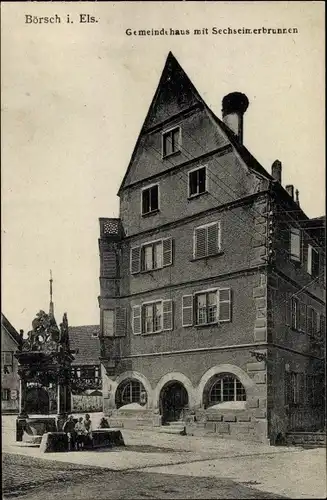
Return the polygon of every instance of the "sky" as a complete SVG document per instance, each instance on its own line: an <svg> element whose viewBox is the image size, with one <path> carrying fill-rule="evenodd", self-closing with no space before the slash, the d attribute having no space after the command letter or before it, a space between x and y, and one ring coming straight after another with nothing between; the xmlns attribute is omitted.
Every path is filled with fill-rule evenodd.
<svg viewBox="0 0 327 500"><path fill-rule="evenodd" d="M29 330L36 313L49 308L49 273L52 268L55 312L58 323L66 311L70 325L99 324L99 264L99 217L119 217L119 201L117 193L169 51L173 53L211 109L221 118L221 99L231 91L242 91L249 97L250 105L244 117L244 144L269 172L274 159L279 159L283 164L282 185L293 184L299 189L301 206L309 217L321 216L325 211L324 2L197 2L93 2L1 3L2 143L2 222L2 311L16 329ZM283 35L213 35L212 28L296 28L299 33ZM208 35L143 37L126 35L127 28L188 30L208 28ZM62 22L54 24L25 23L25 15L42 17L59 15ZM79 14L88 14L96 18L96 23L79 23ZM65 23L68 13L74 23Z"/></svg>

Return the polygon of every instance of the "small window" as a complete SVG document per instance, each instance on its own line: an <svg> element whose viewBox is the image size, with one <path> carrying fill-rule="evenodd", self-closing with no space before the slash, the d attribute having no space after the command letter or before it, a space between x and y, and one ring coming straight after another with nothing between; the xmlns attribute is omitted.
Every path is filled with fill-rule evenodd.
<svg viewBox="0 0 327 500"><path fill-rule="evenodd" d="M194 244L193 255L195 259L202 258L210 256L215 255L220 252L220 225L217 221L213 223L209 224L195 228L194 233Z"/></svg>
<svg viewBox="0 0 327 500"><path fill-rule="evenodd" d="M4 374L8 374L13 372L13 352L9 351L2 351L1 355L2 357L2 370Z"/></svg>
<svg viewBox="0 0 327 500"><path fill-rule="evenodd" d="M150 187L143 190L142 191L142 215L150 214L159 210L159 185L155 185Z"/></svg>
<svg viewBox="0 0 327 500"><path fill-rule="evenodd" d="M307 270L310 275L315 278L319 276L319 254L318 250L313 247L312 245L308 244L307 265Z"/></svg>
<svg viewBox="0 0 327 500"><path fill-rule="evenodd" d="M180 151L181 135L181 131L180 127L177 127L173 129L163 133L163 157L166 157Z"/></svg>
<svg viewBox="0 0 327 500"><path fill-rule="evenodd" d="M295 228L291 228L290 233L290 257L293 261L300 262L301 260L301 232L299 229Z"/></svg>
<svg viewBox="0 0 327 500"><path fill-rule="evenodd" d="M10 399L10 389L2 389L2 401L9 401Z"/></svg>
<svg viewBox="0 0 327 500"><path fill-rule="evenodd" d="M189 172L189 197L196 196L206 192L206 167L202 167L200 168Z"/></svg>
<svg viewBox="0 0 327 500"><path fill-rule="evenodd" d="M246 393L245 389L241 383L236 377L232 375L227 374L222 376L221 376L214 382L209 391L209 405L219 404L225 402L246 401Z"/></svg>

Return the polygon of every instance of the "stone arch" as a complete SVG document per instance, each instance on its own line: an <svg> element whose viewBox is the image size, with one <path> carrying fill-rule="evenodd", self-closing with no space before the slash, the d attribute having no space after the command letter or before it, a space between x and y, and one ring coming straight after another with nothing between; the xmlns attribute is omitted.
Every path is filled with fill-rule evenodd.
<svg viewBox="0 0 327 500"><path fill-rule="evenodd" d="M185 388L188 394L189 405L191 409L195 402L195 391L193 385L188 377L183 374L179 372L171 372L164 375L159 381L154 390L153 398L153 402L155 406L155 408L159 408L160 399L160 395L161 391L166 384L170 382L175 381L180 382Z"/></svg>
<svg viewBox="0 0 327 500"><path fill-rule="evenodd" d="M142 383L147 393L147 406L148 408L152 407L153 395L153 391L150 383L146 377L140 373L135 371L127 371L119 375L113 382L113 399L115 399L118 386L123 382L129 379L133 379L137 380Z"/></svg>
<svg viewBox="0 0 327 500"><path fill-rule="evenodd" d="M247 398L252 397L256 389L256 385L254 382L244 370L237 366L230 364L221 364L213 367L206 371L202 377L199 383L197 393L197 398L196 405L201 408L203 404L203 397L205 389L208 383L211 379L217 375L224 373L229 373L237 377L240 381L245 389L247 394Z"/></svg>

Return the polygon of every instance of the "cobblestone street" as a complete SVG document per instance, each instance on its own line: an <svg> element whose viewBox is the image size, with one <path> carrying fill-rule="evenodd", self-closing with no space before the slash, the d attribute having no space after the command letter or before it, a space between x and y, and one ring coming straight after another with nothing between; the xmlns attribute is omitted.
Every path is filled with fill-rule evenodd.
<svg viewBox="0 0 327 500"><path fill-rule="evenodd" d="M15 442L14 417L4 416L2 420L3 488L4 498L23 498L27 500L108 499L158 498L216 498L326 498L326 448L309 449L277 447L248 442L164 434L157 432L122 429L126 447L80 452L41 454L39 448L22 446Z"/></svg>
<svg viewBox="0 0 327 500"><path fill-rule="evenodd" d="M200 477L176 476L169 474L143 473L137 472L117 472L94 467L89 467L39 459L10 454L3 454L3 490L4 498L22 498L30 500L53 499L73 499L84 500L92 498L103 499L123 499L156 498L164 499L187 498L197 499L204 498L212 499L227 498L233 499L240 498L262 498L262 492L256 490L245 484L239 484L229 479L221 479ZM281 496L271 494L265 494L264 498L285 498Z"/></svg>

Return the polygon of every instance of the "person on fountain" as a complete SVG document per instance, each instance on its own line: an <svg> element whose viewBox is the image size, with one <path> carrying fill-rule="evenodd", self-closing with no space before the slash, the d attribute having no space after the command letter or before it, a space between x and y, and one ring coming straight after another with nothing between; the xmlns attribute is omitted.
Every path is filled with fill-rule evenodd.
<svg viewBox="0 0 327 500"><path fill-rule="evenodd" d="M84 422L84 426L86 431L86 443L90 445L93 447L92 425L92 424L89 413L88 415L87 413L85 416Z"/></svg>
<svg viewBox="0 0 327 500"><path fill-rule="evenodd" d="M75 450L76 442L75 422L72 414L68 418L68 420L64 423L63 428L63 432L67 433L68 439L68 447L69 451Z"/></svg>

